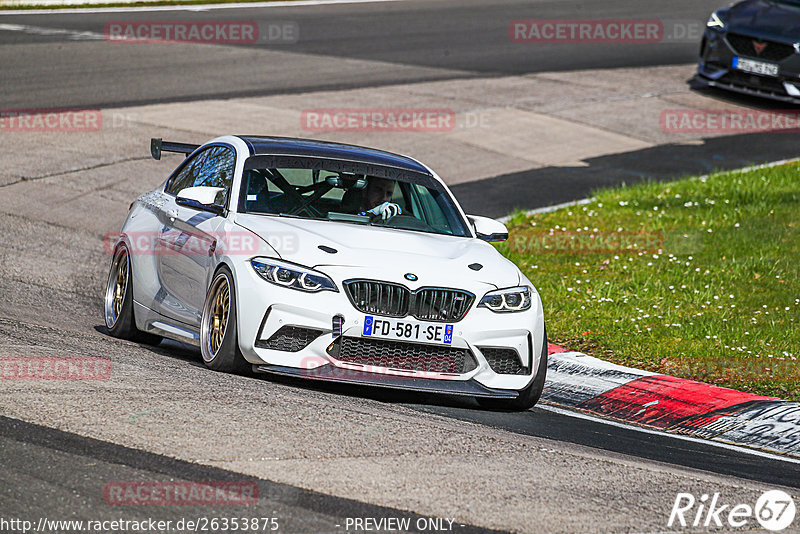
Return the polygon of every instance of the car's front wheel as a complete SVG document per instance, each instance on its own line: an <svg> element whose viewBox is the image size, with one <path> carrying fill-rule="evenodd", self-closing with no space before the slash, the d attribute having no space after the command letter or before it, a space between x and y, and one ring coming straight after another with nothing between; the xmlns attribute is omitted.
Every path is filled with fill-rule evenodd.
<svg viewBox="0 0 800 534"><path fill-rule="evenodd" d="M548 354L546 329L544 332L542 348L538 366L534 380L525 388L519 391L519 395L513 399L478 398L477 400L480 405L485 408L497 410L512 411L523 411L528 410L534 406L538 402L543 390L546 377Z"/></svg>
<svg viewBox="0 0 800 534"><path fill-rule="evenodd" d="M236 294L233 276L228 268L223 266L214 276L205 300L201 321L201 352L205 365L214 371L241 373L248 370L249 365L242 355L238 345L236 305Z"/></svg>
<svg viewBox="0 0 800 534"><path fill-rule="evenodd" d="M162 340L161 336L140 331L136 326L133 305L133 278L129 253L126 245L120 245L116 250L112 259L104 302L105 322L107 329L112 336L133 341L156 345Z"/></svg>

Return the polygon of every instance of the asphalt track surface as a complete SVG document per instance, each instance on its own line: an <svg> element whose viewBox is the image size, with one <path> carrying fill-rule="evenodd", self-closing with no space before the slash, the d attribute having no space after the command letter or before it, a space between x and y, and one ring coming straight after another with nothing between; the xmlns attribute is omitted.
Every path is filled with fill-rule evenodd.
<svg viewBox="0 0 800 534"><path fill-rule="evenodd" d="M521 45L508 40L509 22L518 19L671 19L700 29L717 2L680 0L676 2L605 0L587 2L510 0L438 0L290 7L212 10L203 12L160 11L145 15L127 12L89 14L1 15L0 23L102 34L106 23L114 21L157 20L254 21L261 26L271 23L296 22L301 37L297 43L241 45L237 54L220 46L161 46L154 50L142 45L107 46L102 40L89 46L71 47L76 38L65 34L49 35L0 31L0 60L4 66L4 105L8 107L117 106L171 101L338 89L464 77L683 63L694 61L699 46L696 38L643 46L616 44L589 47L582 43ZM382 62L386 67L363 72L356 66L338 60L336 72L318 73L293 69L291 62L274 65L267 60L249 61L259 50L311 56L318 66L333 58ZM19 44L48 46L11 47Z"/></svg>
<svg viewBox="0 0 800 534"><path fill-rule="evenodd" d="M342 498L338 498L198 464L182 461L7 418L0 416L0 449L5 455L13 456L14 462L4 467L3 478L7 483L0 493L4 502L3 517L27 517L34 508L45 511L50 519L84 516L100 520L112 520L120 517L119 511L107 505L102 492L97 490L99 480L139 479L149 481L192 480L253 484L257 486L258 503L247 510L248 517L277 518L280 532L343 532L347 517L397 517L399 511ZM183 518L212 517L230 517L230 505L221 504L214 506L185 506L168 508L155 514L146 507L132 508L132 512L124 514L127 520L140 521L155 517L176 522ZM454 524L454 531L466 533L492 531L467 525ZM15 493L23 484L12 485L13 480L25 482L25 493L35 497L24 502ZM405 513L413 525L424 516ZM75 499L76 495L87 496L82 499Z"/></svg>
<svg viewBox="0 0 800 534"><path fill-rule="evenodd" d="M598 0L589 2L507 0L491 1L404 1L295 7L226 9L199 11L171 10L145 14L128 12L96 13L0 14L0 52L2 103L3 109L72 108L111 108L154 103L287 94L381 86L426 81L530 74L543 72L682 64L696 61L698 40L688 37L653 44L513 43L508 38L509 21L520 19L660 19L675 32L700 32L708 14L719 2ZM665 179L797 157L796 133L746 133L713 137L698 145L675 143L589 159L580 166L546 167L508 174L452 187L465 210L499 218L516 208L546 206L588 196L595 188L635 182L644 179ZM138 20L253 21L264 29L270 24L295 23L301 37L294 43L240 45L160 45L107 43L103 38L106 23ZM764 110L792 109L790 105L703 89L724 108L729 104ZM25 26L25 31L4 31L1 25ZM90 32L92 39L76 37L75 32Z"/></svg>
<svg viewBox="0 0 800 534"><path fill-rule="evenodd" d="M2 108L73 107L110 107L150 103L365 87L429 80L548 71L685 63L693 60L698 44L690 42L645 47L548 45L523 48L511 45L504 36L509 20L527 18L657 18L703 21L716 2L627 2L614 0L593 2L465 1L405 2L332 6L158 13L158 19L294 21L304 36L298 44L249 47L185 45L152 49L93 42L79 43L65 34L0 31ZM97 491L98 480L129 479L243 480L240 474L0 416L0 450L4 459L0 472L3 516L22 515L37 507L65 516L114 517L118 510L102 507ZM290 388L301 402L305 395L328 395L343 402L351 396L391 408L395 406L548 441L556 448L568 444L594 449L611 459L632 458L656 465L693 470L772 485L800 488L800 465L696 442L607 425L539 408L519 414L480 411L470 402L420 395L391 394L368 389L275 380L276 386ZM544 185L529 204L544 205L581 198L598 185L605 185L609 168L626 170L613 179L634 181L646 176L662 178L707 171L716 159L731 167L797 155L794 135L737 135L716 140L710 147L662 146L637 153L599 158L586 168L537 170ZM340 532L342 517L395 517L399 511L255 478L262 493L259 512L277 514L286 520L286 532ZM48 297L40 288L0 280L4 304L19 306L24 316L15 327L13 314L0 327L5 339L29 342L36 312L46 313ZM467 208L478 207L493 215L505 215L526 173L492 178L491 196L485 197L486 180L453 188ZM2 15L0 23L101 33L106 21L149 18L132 13L55 15ZM303 54L306 69L287 69L287 76L268 75L247 59L253 48L278 49L282 54ZM64 309L77 315L77 329L98 339L90 324L99 324L101 303L65 293ZM197 367L197 354L162 347L150 353L185 371ZM73 332L62 323L42 336L53 346ZM347 58L384 62L385 68L365 71L351 66ZM308 69L331 61L338 66L323 79ZM267 386L263 378L243 378L252 390ZM178 512L169 510L158 515L178 517ZM463 526L462 531L481 531L478 527ZM147 515L147 511L133 510L132 515ZM746 100L769 109L770 104ZM218 511L204 507L205 516ZM562 181L547 180L557 174Z"/></svg>

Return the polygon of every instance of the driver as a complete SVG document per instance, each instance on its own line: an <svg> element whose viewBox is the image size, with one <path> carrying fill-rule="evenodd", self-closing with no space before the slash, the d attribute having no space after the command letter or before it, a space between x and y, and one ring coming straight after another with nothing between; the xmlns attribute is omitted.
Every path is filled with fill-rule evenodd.
<svg viewBox="0 0 800 534"><path fill-rule="evenodd" d="M402 209L398 204L390 202L393 196L395 186L396 182L394 180L374 177L369 177L367 185L363 192L359 215L368 215L385 220L396 216L402 214Z"/></svg>

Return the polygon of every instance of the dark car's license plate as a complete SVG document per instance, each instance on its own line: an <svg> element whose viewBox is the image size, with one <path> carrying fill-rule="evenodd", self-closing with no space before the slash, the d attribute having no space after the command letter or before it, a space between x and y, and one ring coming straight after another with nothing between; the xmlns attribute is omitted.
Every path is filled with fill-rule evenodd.
<svg viewBox="0 0 800 534"><path fill-rule="evenodd" d="M778 76L779 68L777 64L767 62L748 59L744 58L734 57L732 61L732 67L735 69L750 73L768 76Z"/></svg>

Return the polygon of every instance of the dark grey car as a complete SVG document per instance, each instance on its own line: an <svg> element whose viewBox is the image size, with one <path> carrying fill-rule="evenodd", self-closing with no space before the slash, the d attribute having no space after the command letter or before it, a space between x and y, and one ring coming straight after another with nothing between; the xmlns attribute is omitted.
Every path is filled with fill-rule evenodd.
<svg viewBox="0 0 800 534"><path fill-rule="evenodd" d="M702 85L718 87L742 93L760 96L787 102L800 103L800 0L746 0L715 12L709 17L702 41L696 80Z"/></svg>

